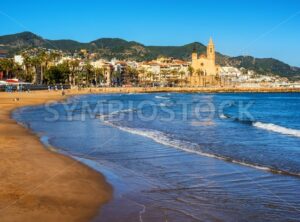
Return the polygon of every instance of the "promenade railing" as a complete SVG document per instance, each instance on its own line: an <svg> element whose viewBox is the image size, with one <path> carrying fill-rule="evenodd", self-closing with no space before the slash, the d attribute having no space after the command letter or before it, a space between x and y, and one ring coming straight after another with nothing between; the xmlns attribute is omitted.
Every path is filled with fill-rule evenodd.
<svg viewBox="0 0 300 222"><path fill-rule="evenodd" d="M70 85L59 85L61 84L55 85L43 85L25 84L15 84L11 85L0 85L0 92L7 92L24 91L28 91L45 90L61 90L62 88L65 89L69 89L71 88Z"/></svg>

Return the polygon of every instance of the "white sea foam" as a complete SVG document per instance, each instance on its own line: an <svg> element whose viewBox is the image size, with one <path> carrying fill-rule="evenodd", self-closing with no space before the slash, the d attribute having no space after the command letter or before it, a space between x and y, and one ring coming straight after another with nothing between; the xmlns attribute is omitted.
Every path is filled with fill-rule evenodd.
<svg viewBox="0 0 300 222"><path fill-rule="evenodd" d="M122 126L117 125L112 123L108 121L104 121L104 123L113 127L115 127L123 131L148 138L158 143L171 147L182 150L186 152L197 154L203 156L217 159L237 164L257 169L270 172L282 174L286 174L294 176L300 176L300 174L291 172L282 171L278 169L269 168L269 167L246 162L232 159L232 158L220 156L215 154L208 153L204 151L202 151L200 145L186 141L172 138L171 136L165 133L158 131L154 130L142 129L133 128Z"/></svg>
<svg viewBox="0 0 300 222"><path fill-rule="evenodd" d="M228 119L228 117L223 114L221 114L218 116L222 119Z"/></svg>
<svg viewBox="0 0 300 222"><path fill-rule="evenodd" d="M258 128L263 129L265 130L274 132L287 135L298 137L300 137L300 130L288 128L281 126L270 123L254 122L253 125L254 126Z"/></svg>
<svg viewBox="0 0 300 222"><path fill-rule="evenodd" d="M109 114L110 115L117 115L121 113L128 113L136 111L136 109L123 109L125 110L121 110L115 111Z"/></svg>
<svg viewBox="0 0 300 222"><path fill-rule="evenodd" d="M165 103L164 103L160 103L159 106L161 107L165 107L169 105Z"/></svg>
<svg viewBox="0 0 300 222"><path fill-rule="evenodd" d="M40 137L40 141L47 147L50 147L51 146L49 141L49 137L45 135L41 135Z"/></svg>
<svg viewBox="0 0 300 222"><path fill-rule="evenodd" d="M160 99L170 99L168 97L160 96L155 96L155 98Z"/></svg>
<svg viewBox="0 0 300 222"><path fill-rule="evenodd" d="M116 127L121 130L133 134L145 137L151 139L156 142L164 145L169 146L180 149L183 149L190 152L192 151L196 152L200 152L194 149L198 148L200 148L198 144L192 143L185 141L180 140L171 138L168 134L159 131L153 130L143 129L139 129L122 126L117 125L112 123L108 121L104 121L106 124L111 126Z"/></svg>
<svg viewBox="0 0 300 222"><path fill-rule="evenodd" d="M108 118L115 116L121 113L127 113L134 112L137 110L135 109L126 109L124 110L120 110L114 111L108 114L96 114L96 117L102 119L102 120Z"/></svg>

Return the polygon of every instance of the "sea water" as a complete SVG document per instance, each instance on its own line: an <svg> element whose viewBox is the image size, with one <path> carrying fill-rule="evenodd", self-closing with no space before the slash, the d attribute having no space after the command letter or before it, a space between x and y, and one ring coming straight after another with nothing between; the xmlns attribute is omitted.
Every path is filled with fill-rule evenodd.
<svg viewBox="0 0 300 222"><path fill-rule="evenodd" d="M44 106L21 108L14 113L14 118L40 135L46 145L56 147L59 152L72 157L103 173L114 188L114 199L104 207L94 221L240 221L300 221L300 93L258 93L212 94L196 93L192 94L174 93L157 93L155 94L123 94L93 95L73 97L64 103L48 104Z"/></svg>

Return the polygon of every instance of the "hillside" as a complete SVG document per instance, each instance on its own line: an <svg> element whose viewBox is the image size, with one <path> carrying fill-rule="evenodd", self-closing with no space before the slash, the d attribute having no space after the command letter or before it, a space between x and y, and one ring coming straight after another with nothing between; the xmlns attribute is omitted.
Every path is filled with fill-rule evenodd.
<svg viewBox="0 0 300 222"><path fill-rule="evenodd" d="M278 60L271 58L256 58L249 56L240 56L238 57L233 57L229 58L229 64L236 67L243 67L252 70L256 71L258 73L267 74L271 73L292 79L299 79L300 77L300 68L298 67L292 67Z"/></svg>
<svg viewBox="0 0 300 222"><path fill-rule="evenodd" d="M41 47L61 50L65 52L74 52L83 49L98 53L100 57L110 59L115 57L119 59L133 59L138 61L155 59L159 56L166 56L180 59L189 60L192 52L196 48L198 53L205 53L206 49L206 46L200 43L196 42L181 46L146 46L140 43L132 41L128 41L117 38L103 38L87 43L83 43L72 40L48 40L41 37L30 32L24 32L10 35L0 36L0 50L3 49L8 50L10 55L17 53L25 49L36 47ZM231 57L217 53L217 63L224 66L225 65L233 66L238 68L243 67L247 69L250 69L262 74L275 74L292 79L300 79L300 68L296 67L292 67L278 60L271 58L256 58L249 56L245 56Z"/></svg>
<svg viewBox="0 0 300 222"><path fill-rule="evenodd" d="M10 35L0 36L0 48L3 49L9 50L9 52L14 51L20 50L25 48L36 47L40 47L45 43L44 39L32 33L28 32L21 32L23 33L14 34Z"/></svg>

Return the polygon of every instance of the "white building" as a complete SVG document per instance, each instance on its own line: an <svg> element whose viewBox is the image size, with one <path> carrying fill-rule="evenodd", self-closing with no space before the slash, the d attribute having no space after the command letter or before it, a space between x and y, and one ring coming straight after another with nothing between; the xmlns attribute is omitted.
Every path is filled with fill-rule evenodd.
<svg viewBox="0 0 300 222"><path fill-rule="evenodd" d="M238 77L242 75L242 73L238 68L232 67L220 67L220 76L233 77Z"/></svg>
<svg viewBox="0 0 300 222"><path fill-rule="evenodd" d="M18 64L19 65L23 65L24 61L24 59L22 55L15 55L14 58L14 62Z"/></svg>

